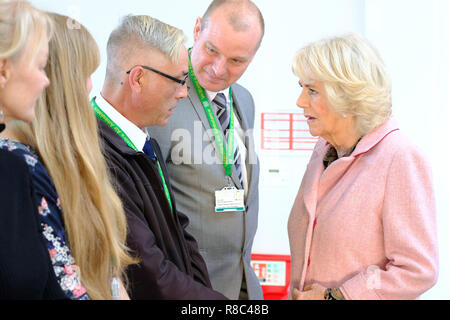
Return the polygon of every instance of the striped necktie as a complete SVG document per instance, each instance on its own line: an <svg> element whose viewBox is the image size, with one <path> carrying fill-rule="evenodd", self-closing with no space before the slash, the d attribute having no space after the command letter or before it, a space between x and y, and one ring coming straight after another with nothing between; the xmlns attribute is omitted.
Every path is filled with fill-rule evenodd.
<svg viewBox="0 0 450 320"><path fill-rule="evenodd" d="M213 101L217 107L217 111L216 114L222 128L223 133L226 138L228 135L229 128L230 122L230 113L227 107L227 101L225 95L222 93L218 93ZM243 187L241 160L238 144L235 144L234 162L237 174L242 187Z"/></svg>

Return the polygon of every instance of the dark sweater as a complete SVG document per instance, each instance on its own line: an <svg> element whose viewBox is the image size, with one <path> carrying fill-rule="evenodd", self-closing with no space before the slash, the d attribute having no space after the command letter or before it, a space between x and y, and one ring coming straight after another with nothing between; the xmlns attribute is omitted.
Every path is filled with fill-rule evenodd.
<svg viewBox="0 0 450 320"><path fill-rule="evenodd" d="M110 128L102 122L98 121L104 144L106 158L127 216L128 228L127 244L141 261L138 265L134 265L128 268L128 277L130 285L130 298L135 299L168 299L172 300L199 299L227 299L223 295L212 289L206 265L199 252L196 240L185 230L189 222L187 217L176 210L176 203L170 187L170 183L164 162L160 163L163 172L168 186L173 207L173 213L165 195L158 169L157 162L141 152L137 152L132 149ZM160 150L156 141L151 140L158 159L162 159Z"/></svg>
<svg viewBox="0 0 450 320"><path fill-rule="evenodd" d="M54 273L48 252L44 244L40 228L37 208L34 202L33 191L28 167L22 158L6 150L0 150L0 201L1 205L0 214L0 300L11 299L24 299L28 300L35 299L64 299L64 295Z"/></svg>

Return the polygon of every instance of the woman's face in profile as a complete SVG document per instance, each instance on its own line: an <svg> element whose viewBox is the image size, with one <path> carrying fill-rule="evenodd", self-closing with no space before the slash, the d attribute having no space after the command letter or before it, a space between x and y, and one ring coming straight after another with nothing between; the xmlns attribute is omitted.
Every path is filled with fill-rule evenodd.
<svg viewBox="0 0 450 320"><path fill-rule="evenodd" d="M48 58L48 41L42 41L42 45L38 49L35 55L30 54L30 48L26 51L18 61L9 61L7 67L9 76L2 94L3 106L6 121L13 120L21 120L27 122L31 122L35 116L35 109L36 101L50 82L46 75L45 69Z"/></svg>
<svg viewBox="0 0 450 320"><path fill-rule="evenodd" d="M337 113L330 108L325 88L322 82L314 81L304 82L300 81L299 83L302 88L302 91L297 101L297 106L304 110L304 115L306 119L312 136L319 136L327 140L328 137L333 136L339 130L341 122L343 118Z"/></svg>

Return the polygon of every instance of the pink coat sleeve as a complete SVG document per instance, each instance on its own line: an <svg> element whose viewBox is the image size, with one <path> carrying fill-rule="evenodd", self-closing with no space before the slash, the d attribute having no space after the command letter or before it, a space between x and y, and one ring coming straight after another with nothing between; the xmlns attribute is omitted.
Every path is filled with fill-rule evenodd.
<svg viewBox="0 0 450 320"><path fill-rule="evenodd" d="M400 148L395 154L386 178L384 202L381 204L380 217L383 227L384 247L387 261L385 268L371 267L346 281L340 288L347 299L416 299L436 283L438 274L438 258L436 212L431 172L431 168L418 150L409 148Z"/></svg>

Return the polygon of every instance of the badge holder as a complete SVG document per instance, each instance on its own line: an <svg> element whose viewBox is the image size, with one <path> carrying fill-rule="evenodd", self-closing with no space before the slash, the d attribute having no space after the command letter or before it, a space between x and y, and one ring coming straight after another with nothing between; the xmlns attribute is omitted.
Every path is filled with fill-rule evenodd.
<svg viewBox="0 0 450 320"><path fill-rule="evenodd" d="M215 191L215 196L216 204L215 211L220 213L227 212L245 211L244 198L244 190L239 190L235 188L232 183L230 178L228 186L219 191Z"/></svg>

